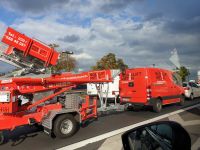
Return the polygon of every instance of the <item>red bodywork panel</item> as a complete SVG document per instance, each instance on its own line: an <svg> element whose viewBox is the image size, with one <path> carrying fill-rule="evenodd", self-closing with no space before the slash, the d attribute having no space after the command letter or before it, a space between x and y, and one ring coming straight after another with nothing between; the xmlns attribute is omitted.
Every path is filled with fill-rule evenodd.
<svg viewBox="0 0 200 150"><path fill-rule="evenodd" d="M58 110L58 111L62 109L62 105L58 103L55 104L52 104L44 106L37 107L36 111L32 112L32 113L24 111L19 112L12 114L13 113L4 114L0 114L0 130L11 130L15 129L15 127L24 125L29 124L29 118L34 118L37 123L41 122L44 116L48 115L49 111L54 110Z"/></svg>
<svg viewBox="0 0 200 150"><path fill-rule="evenodd" d="M120 92L121 102L124 103L131 103L149 105L150 103L149 99L155 99L159 98L163 99L163 105L178 102L180 101L180 97L184 92L183 86L175 84L173 80L173 72L168 70L157 68L135 68L133 69L127 69L122 75L121 73L120 88Z"/></svg>
<svg viewBox="0 0 200 150"><path fill-rule="evenodd" d="M40 123L44 117L48 115L49 111L55 110L59 111L62 109L62 105L59 103L55 103L57 104L51 104L43 106L38 106L35 112L29 113L25 111L23 111L28 109L26 109L29 105L24 106L23 110L16 112L18 113L10 114L8 113L4 114L0 114L0 131L3 130L12 130L19 126L25 125L29 124L29 118L34 118L37 123ZM83 105L82 106L79 111L80 111L80 113L82 121L84 121L90 118L97 118L97 100L95 99L93 99L93 104L90 104L89 96L86 96L85 102L81 104ZM92 110L93 111L89 114L87 113L88 109Z"/></svg>
<svg viewBox="0 0 200 150"><path fill-rule="evenodd" d="M62 109L61 103L54 104L50 104L43 106L38 107L38 105L43 103L53 98L58 95L67 91L79 84L87 83L110 82L112 81L112 72L109 70L101 70L99 71L93 71L85 72L77 74L68 73L53 75L49 77L43 78L13 78L6 80L0 80L0 90L1 94L5 92L10 93L9 102L0 102L0 130L7 129L12 129L17 126L28 124L30 118L34 118L39 124L43 117L48 114L49 111L54 110L58 110ZM79 111L80 112L82 121L92 117L97 117L97 106L96 99L93 100L93 104L89 104L89 97L86 97L85 101L82 105ZM52 89L54 93L33 103L28 103L23 105L19 105L18 100L19 96L22 95L31 94L46 91L51 91ZM33 113L28 111L34 107L38 108ZM92 110L92 113L88 114L88 109Z"/></svg>
<svg viewBox="0 0 200 150"><path fill-rule="evenodd" d="M56 65L59 55L59 53L52 48L45 44L35 39L30 38L27 36L23 34L22 34L15 30L9 27L8 27L6 32L3 37L1 41L8 45L9 45L9 47L5 52L5 54L9 55L12 54L13 50L13 48L16 48L17 50L22 52L24 57L31 56L34 58L36 58L44 62L45 64L44 66L46 67L50 65Z"/></svg>

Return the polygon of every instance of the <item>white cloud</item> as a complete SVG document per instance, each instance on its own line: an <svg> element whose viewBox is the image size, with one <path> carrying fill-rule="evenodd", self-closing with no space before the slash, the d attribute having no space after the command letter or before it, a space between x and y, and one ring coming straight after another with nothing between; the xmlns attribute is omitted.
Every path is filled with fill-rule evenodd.
<svg viewBox="0 0 200 150"><path fill-rule="evenodd" d="M162 11L156 15L152 16L147 20L141 18L141 16L145 18L144 8L137 12L134 8L131 1L126 1L126 4L122 4L121 0L115 2L107 0L99 1L91 1L89 0L83 3L79 0L77 1L57 2L49 4L48 10L46 6L40 7L43 15L41 18L32 18L27 15L15 21L11 26L32 37L38 38L38 39L47 43L56 43L60 45L60 49L71 49L75 51L74 56L77 60L80 68L87 69L92 65L94 65L95 61L111 51L119 57L124 59L126 63L128 63L130 67L141 66L148 66L155 63L157 66L168 67L168 59L170 55L170 50L176 47L180 53L183 64L192 64L193 68L197 68L199 60L194 52L193 59L187 59L188 54L184 54L190 49L194 49L197 54L197 49L193 47L199 47L199 38L195 35L187 33L174 33L166 31L166 22L170 21L171 18L164 18ZM25 5L20 5L16 1L12 1L12 5L7 6L9 7L13 6L12 12L13 11L17 10L22 12ZM58 40L61 39L66 39L66 37L70 37L73 35L78 38L72 42L65 42L65 40ZM37 8L35 6L31 9L25 11L33 14ZM84 19L89 19L86 26L84 21ZM135 14L140 17L134 21ZM6 25L0 22L0 31L2 26ZM42 0L39 4L43 5ZM147 8L147 12L151 11ZM152 20L156 17L156 21Z"/></svg>
<svg viewBox="0 0 200 150"><path fill-rule="evenodd" d="M100 59L104 55L110 52L116 53L117 57L125 59L125 62L129 64L130 67L141 66L148 66L154 63L159 65L161 60L164 65L168 60L170 53L170 49L172 49L177 45L185 44L190 45L195 43L196 37L192 35L186 35L180 38L180 36L165 32L166 31L162 30L163 24L155 24L149 21L145 22L136 22L130 19L118 18L117 20L110 18L103 18L99 17L91 20L91 25L86 27L75 25L69 24L65 24L58 21L61 16L57 16L53 15L39 19L23 18L15 22L12 26L13 27L22 32L43 41L47 43L56 43L60 45L60 49L63 49L72 47L75 49L80 49L83 51L77 55L75 52L74 56L78 61L79 67L87 69L94 64L95 60ZM58 40L71 35L76 35L80 38L76 42L70 43L63 40ZM87 66L83 64L84 60L89 60L90 64L87 63Z"/></svg>
<svg viewBox="0 0 200 150"><path fill-rule="evenodd" d="M0 39L1 39L6 30L7 26L6 24L0 21Z"/></svg>
<svg viewBox="0 0 200 150"><path fill-rule="evenodd" d="M80 54L76 54L72 56L77 60L82 59L80 60L85 60L92 59L92 55L91 57L90 55L86 53L82 53Z"/></svg>

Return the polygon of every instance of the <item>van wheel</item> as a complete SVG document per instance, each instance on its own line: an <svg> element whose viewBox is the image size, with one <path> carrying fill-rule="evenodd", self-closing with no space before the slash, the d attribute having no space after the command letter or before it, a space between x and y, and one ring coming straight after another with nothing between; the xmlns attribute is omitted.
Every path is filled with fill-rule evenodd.
<svg viewBox="0 0 200 150"><path fill-rule="evenodd" d="M180 103L178 103L182 106L183 106L185 102L185 98L186 97L182 96L180 98Z"/></svg>
<svg viewBox="0 0 200 150"><path fill-rule="evenodd" d="M0 135L0 145L2 145L3 144L5 139L4 136L3 132L1 130Z"/></svg>
<svg viewBox="0 0 200 150"><path fill-rule="evenodd" d="M54 122L54 125L53 132L56 137L62 138L66 138L71 136L77 131L79 126L78 123L73 116L69 114L65 114L65 115L58 116Z"/></svg>
<svg viewBox="0 0 200 150"><path fill-rule="evenodd" d="M153 111L158 113L161 112L162 108L162 101L160 99L156 99L153 104Z"/></svg>
<svg viewBox="0 0 200 150"><path fill-rule="evenodd" d="M190 96L190 100L194 100L194 95L192 93Z"/></svg>

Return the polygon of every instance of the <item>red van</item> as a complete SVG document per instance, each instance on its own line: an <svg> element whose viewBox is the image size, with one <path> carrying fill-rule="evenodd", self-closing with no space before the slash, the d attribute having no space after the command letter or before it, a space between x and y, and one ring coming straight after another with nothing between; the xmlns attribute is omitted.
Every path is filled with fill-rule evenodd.
<svg viewBox="0 0 200 150"><path fill-rule="evenodd" d="M182 86L182 82L178 74L174 72L168 70L157 68L136 68L132 69L128 69L123 72L120 77L120 102L123 104L127 103L134 106L135 105L148 105L153 106L153 110L156 112L160 112L162 108L162 104L163 105L174 103L180 103L182 106L184 103L184 90Z"/></svg>

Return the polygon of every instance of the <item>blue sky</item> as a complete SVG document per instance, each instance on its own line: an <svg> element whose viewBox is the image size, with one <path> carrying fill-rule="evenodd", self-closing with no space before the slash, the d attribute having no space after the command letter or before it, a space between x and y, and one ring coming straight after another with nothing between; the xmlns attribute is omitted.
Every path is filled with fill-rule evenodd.
<svg viewBox="0 0 200 150"><path fill-rule="evenodd" d="M155 63L157 67L170 68L174 68L169 59L171 50L177 48L180 58L181 64L187 66L191 70L193 79L200 68L200 8L200 0L190 0L186 1L180 0L105 0L98 1L92 0L4 0L0 0L0 7L1 11L0 18L0 36L2 36L8 25L30 36L41 40L47 43L56 43L60 45L60 49L69 49L74 51L74 56L78 62L78 67L82 70L89 70L92 65L105 54L112 52L116 54L118 58L123 58L130 67L150 66ZM10 67L3 64L0 71L7 71Z"/></svg>

